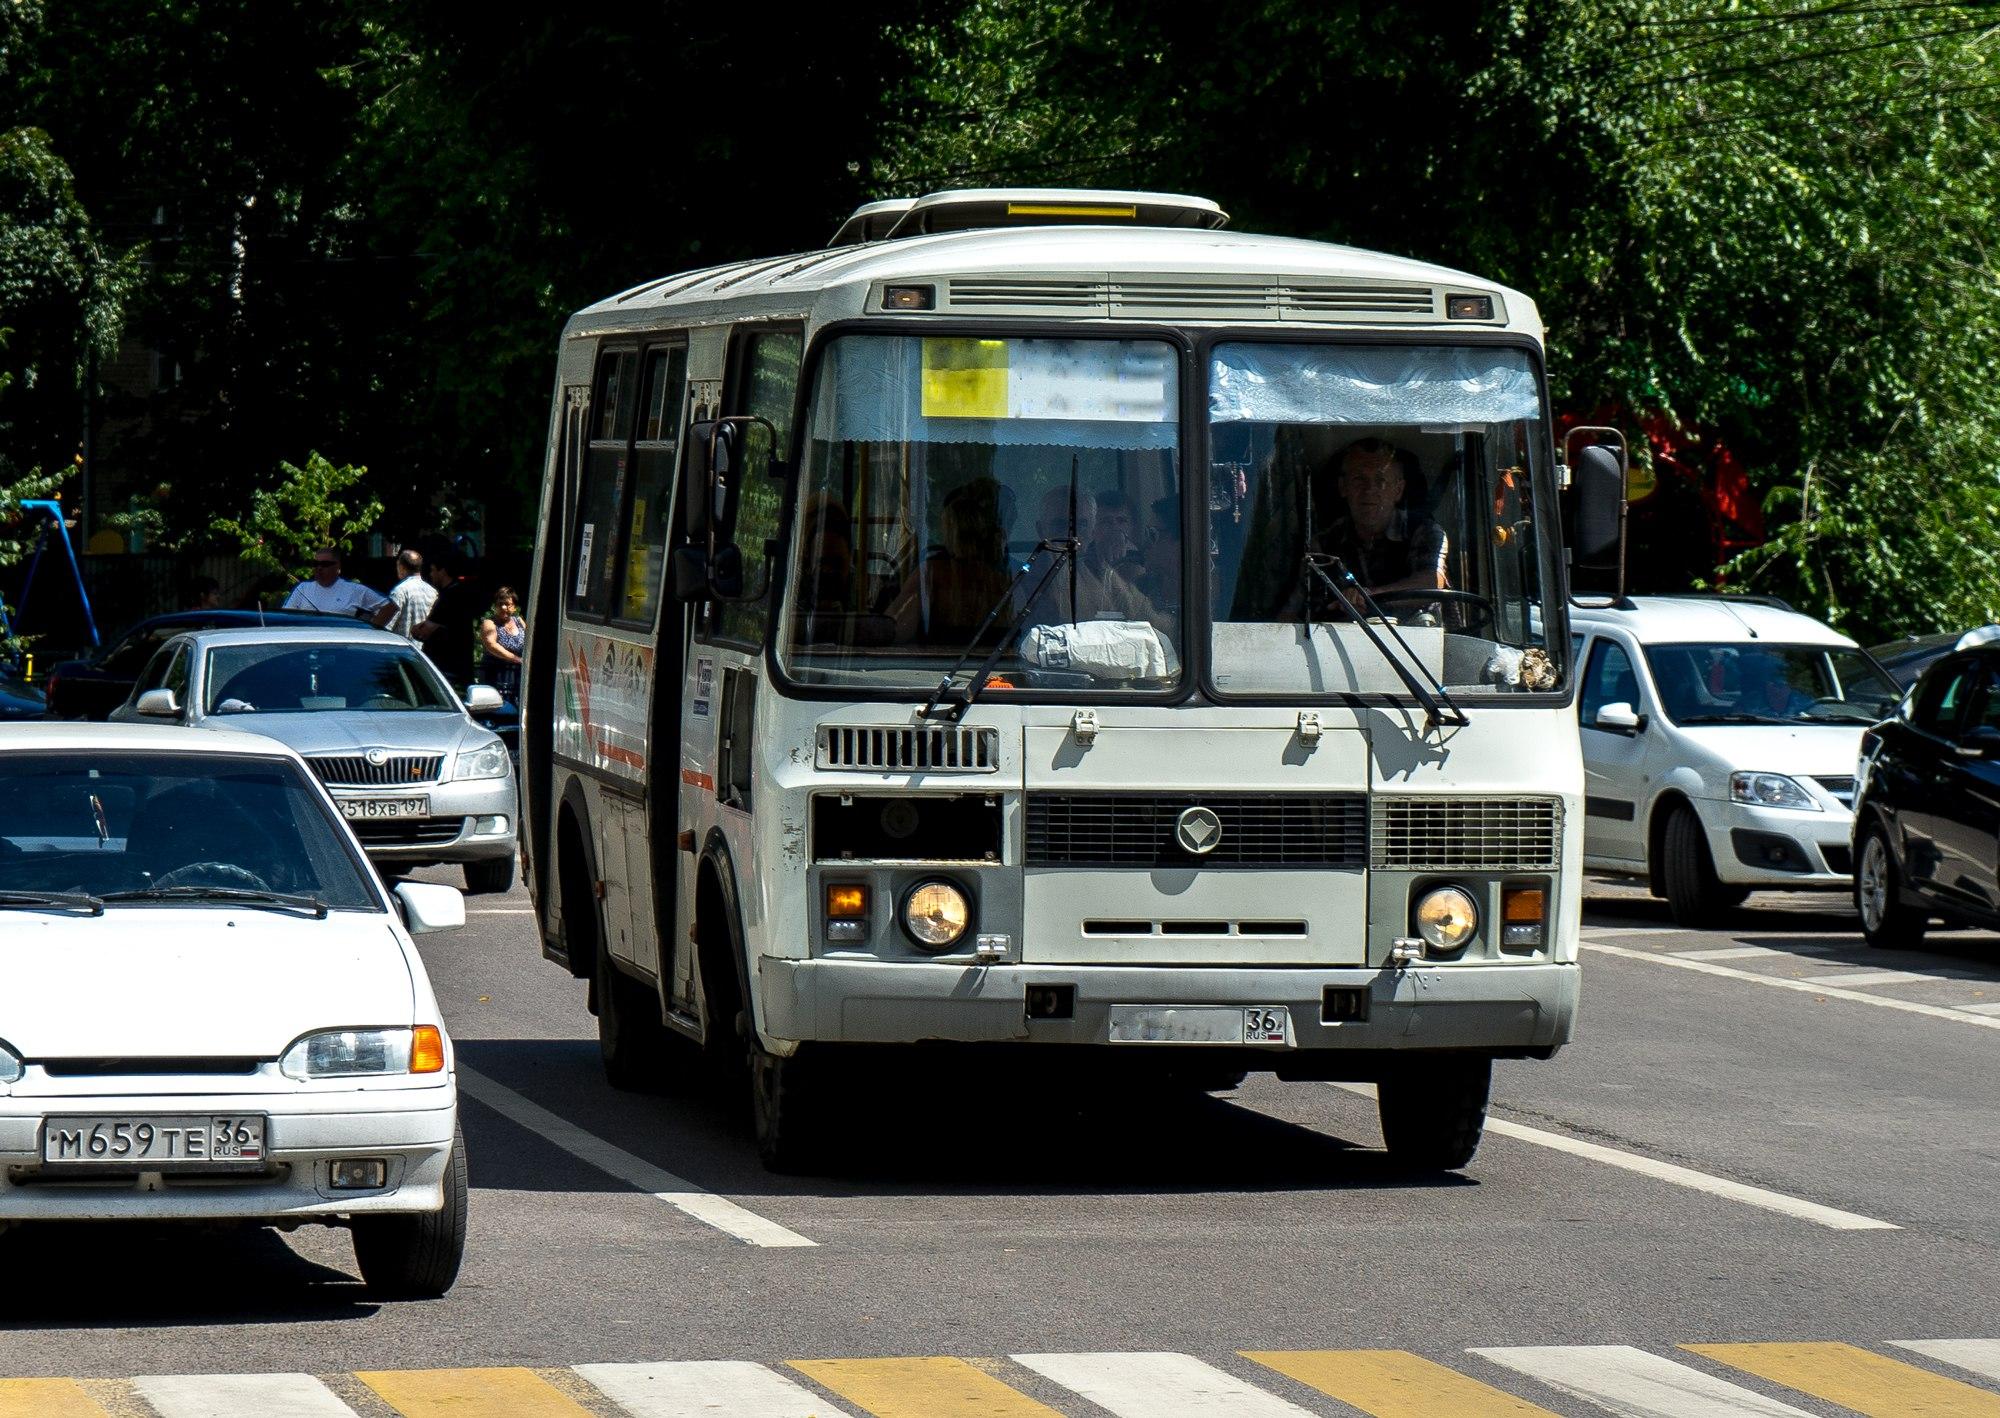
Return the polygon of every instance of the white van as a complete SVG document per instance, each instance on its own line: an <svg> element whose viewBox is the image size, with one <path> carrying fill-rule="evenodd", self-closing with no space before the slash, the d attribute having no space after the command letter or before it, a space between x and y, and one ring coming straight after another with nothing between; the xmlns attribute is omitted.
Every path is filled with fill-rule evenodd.
<svg viewBox="0 0 2000 1418"><path fill-rule="evenodd" d="M1854 641L1772 598L1710 595L1628 597L1606 606L1575 606L1571 612L1575 663L1583 666L1578 712L1586 781L1585 865L1588 870L1646 877L1681 925L1705 925L1756 889L1844 889L1850 884L1854 775L1861 732L1890 713L1901 691Z"/></svg>

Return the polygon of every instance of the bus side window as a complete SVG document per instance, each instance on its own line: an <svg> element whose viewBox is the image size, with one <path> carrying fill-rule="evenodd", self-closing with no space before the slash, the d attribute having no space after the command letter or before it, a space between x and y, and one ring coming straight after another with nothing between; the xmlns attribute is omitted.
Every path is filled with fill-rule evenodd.
<svg viewBox="0 0 2000 1418"><path fill-rule="evenodd" d="M621 621L650 626L660 592L667 539L667 514L684 402L686 345L677 344L648 351L645 364L645 383L634 457L636 471L626 526L626 564L617 618Z"/></svg>
<svg viewBox="0 0 2000 1418"><path fill-rule="evenodd" d="M734 361L725 407L730 415L760 415L775 427L778 437L776 450L766 432L753 424L744 431L734 538L742 556L745 590L759 592L753 598L719 606L712 622L715 637L761 645L766 631L769 560L766 546L777 538L785 486L769 477L770 460L789 446L793 411L800 370L803 334L795 328L774 328L748 333Z"/></svg>
<svg viewBox="0 0 2000 1418"><path fill-rule="evenodd" d="M571 554L568 602L570 613L601 619L609 612L616 587L621 537L620 515L631 456L629 448L637 391L633 388L637 362L636 350L606 350L599 354L593 406L589 418L589 441L579 493Z"/></svg>

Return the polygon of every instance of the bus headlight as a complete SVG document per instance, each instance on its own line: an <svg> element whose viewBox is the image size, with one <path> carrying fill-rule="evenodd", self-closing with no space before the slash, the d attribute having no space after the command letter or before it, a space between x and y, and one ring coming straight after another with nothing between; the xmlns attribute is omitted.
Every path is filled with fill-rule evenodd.
<svg viewBox="0 0 2000 1418"><path fill-rule="evenodd" d="M1478 925L1477 908L1470 894L1457 886L1445 886L1428 891L1419 901L1414 915L1417 932L1425 942L1427 953L1450 954L1459 951L1469 942Z"/></svg>
<svg viewBox="0 0 2000 1418"><path fill-rule="evenodd" d="M965 936L973 919L970 898L957 884L944 879L931 879L918 884L905 896L902 911L902 921L905 931L919 948L935 952L947 950Z"/></svg>

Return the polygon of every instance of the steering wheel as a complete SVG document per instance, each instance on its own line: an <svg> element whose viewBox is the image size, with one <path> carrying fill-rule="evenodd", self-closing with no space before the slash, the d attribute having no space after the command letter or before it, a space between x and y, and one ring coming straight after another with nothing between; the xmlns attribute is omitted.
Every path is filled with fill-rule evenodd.
<svg viewBox="0 0 2000 1418"><path fill-rule="evenodd" d="M1478 612L1463 629L1480 630L1492 625L1496 617L1492 599L1481 593L1452 589L1408 589L1371 593L1374 601L1386 610L1393 604L1409 604L1422 606L1440 603L1468 607Z"/></svg>
<svg viewBox="0 0 2000 1418"><path fill-rule="evenodd" d="M255 873L231 863L216 861L203 861L188 864L165 873L153 880L152 885L155 889L185 886L214 886L266 891L271 889L268 883Z"/></svg>

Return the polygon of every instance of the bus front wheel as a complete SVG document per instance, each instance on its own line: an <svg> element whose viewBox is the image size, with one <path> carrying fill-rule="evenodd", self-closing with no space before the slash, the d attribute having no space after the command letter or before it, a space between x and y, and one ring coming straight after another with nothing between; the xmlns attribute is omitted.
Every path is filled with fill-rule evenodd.
<svg viewBox="0 0 2000 1418"><path fill-rule="evenodd" d="M1378 1111L1386 1148L1392 1161L1419 1171L1459 1170L1471 1161L1481 1141L1490 1092L1491 1059L1479 1057L1468 1059L1413 1059L1377 1085Z"/></svg>
<svg viewBox="0 0 2000 1418"><path fill-rule="evenodd" d="M753 1036L749 1045L749 1069L754 1130L760 1157L767 1170L794 1175L814 1170L822 1160L825 1136L822 1090L818 1087L825 1064L804 1049L788 1057L770 1053Z"/></svg>

